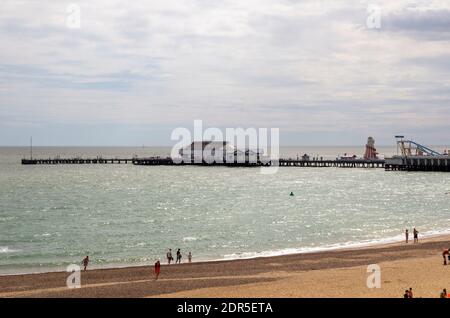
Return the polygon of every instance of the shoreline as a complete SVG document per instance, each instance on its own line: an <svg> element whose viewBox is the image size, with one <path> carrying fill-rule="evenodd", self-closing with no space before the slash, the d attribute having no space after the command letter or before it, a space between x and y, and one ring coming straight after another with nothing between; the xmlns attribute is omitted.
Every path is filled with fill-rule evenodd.
<svg viewBox="0 0 450 318"><path fill-rule="evenodd" d="M201 259L190 264L203 264L244 260L263 259L267 258L319 253L357 250L393 246L404 243L404 235L398 235L396 236L375 240L356 242L350 242L340 243L318 247L286 248L273 251L251 252L247 254L256 254L251 256L223 258L217 259ZM90 270L101 270L120 269L135 268L153 266L153 263L140 263L111 263L107 265L89 265ZM0 273L0 278L4 276L12 276L35 275L58 273L65 273L67 272L63 269L71 264L55 266L53 270L43 266L42 271L28 271L13 273ZM425 232L419 236L421 242L424 242L435 239L450 237L450 228L445 230L429 231ZM165 258L160 258L161 265L167 265ZM292 250L292 252L282 252L287 250ZM412 234L410 234L410 241L412 241ZM186 261L182 264L188 264Z"/></svg>
<svg viewBox="0 0 450 318"><path fill-rule="evenodd" d="M68 289L65 283L69 273L63 272L0 276L0 297L391 297L400 296L405 288L412 287L416 289L420 288L418 296L432 297L438 294L440 288L449 288L445 279L448 275L450 268L442 265L442 249L450 247L450 235L442 235L431 238L425 238L418 244L399 242L377 245L368 247L247 259L211 261L177 265L162 265L160 279L154 282L152 265L90 270L81 273L82 289ZM366 287L367 267L371 264L379 264L383 270L383 286L390 286L386 289L371 290ZM296 280L300 284L293 284Z"/></svg>
<svg viewBox="0 0 450 318"><path fill-rule="evenodd" d="M370 241L338 243L333 245L326 245L321 247L287 248L273 251L249 252L249 254L257 254L246 257L235 257L216 259L201 259L190 264L204 264L222 262L230 262L244 260L264 259L309 254L357 250L373 249L399 245L404 243L404 235L397 235L397 236L380 239L375 239ZM111 263L107 265L90 265L90 270L103 270L136 268L152 266L153 265L144 262L135 264L125 263ZM54 270L48 270L44 267L42 271L9 273L5 274L0 273L0 277L49 274L56 273L67 273L63 268L71 264L55 266ZM421 242L425 242L441 238L450 237L450 229L445 230L429 231L425 232L419 236ZM160 258L162 265L167 265L164 258ZM287 250L294 250L291 252L282 252ZM410 243L412 240L412 234L410 234ZM188 264L186 261L182 264Z"/></svg>

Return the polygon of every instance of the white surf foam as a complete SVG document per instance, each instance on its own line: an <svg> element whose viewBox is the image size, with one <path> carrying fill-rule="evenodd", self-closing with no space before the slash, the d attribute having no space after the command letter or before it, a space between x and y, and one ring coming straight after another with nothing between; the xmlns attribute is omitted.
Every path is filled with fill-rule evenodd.
<svg viewBox="0 0 450 318"><path fill-rule="evenodd" d="M0 246L0 253L11 253L18 252L21 250L17 250L11 249L7 246Z"/></svg>
<svg viewBox="0 0 450 318"><path fill-rule="evenodd" d="M287 255L309 253L348 249L359 248L375 246L402 242L404 239L404 235L402 234L396 236L385 238L361 241L356 242L352 241L341 243L326 245L310 247L289 248L273 250L269 250L258 252L248 252L228 254L224 255L223 259L226 260L243 259L247 259L263 257L267 257ZM450 235L450 229L429 231L420 234L419 239L430 238L443 235Z"/></svg>

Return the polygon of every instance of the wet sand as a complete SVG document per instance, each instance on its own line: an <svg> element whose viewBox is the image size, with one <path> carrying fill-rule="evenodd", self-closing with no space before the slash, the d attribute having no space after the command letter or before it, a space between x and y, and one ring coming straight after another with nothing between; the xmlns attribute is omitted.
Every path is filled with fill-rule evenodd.
<svg viewBox="0 0 450 318"><path fill-rule="evenodd" d="M450 247L450 236L441 236L424 240L417 244L398 243L362 248L241 260L209 262L175 265L162 265L159 280L154 280L152 265L136 267L90 270L81 273L81 289L68 289L65 284L69 273L62 272L6 276L0 276L0 297L188 297L370 297L402 297L405 289L412 287L415 297L438 297L443 287L450 291L450 265L443 266L442 250ZM378 264L381 269L381 288L368 289L367 284L368 273L367 266L371 264Z"/></svg>

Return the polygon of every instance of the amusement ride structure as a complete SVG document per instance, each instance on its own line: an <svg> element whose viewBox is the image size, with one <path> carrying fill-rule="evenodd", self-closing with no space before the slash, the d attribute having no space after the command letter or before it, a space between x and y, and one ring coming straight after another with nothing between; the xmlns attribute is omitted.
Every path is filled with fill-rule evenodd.
<svg viewBox="0 0 450 318"><path fill-rule="evenodd" d="M404 140L405 136L395 136L395 137L397 141L397 154L401 153L401 156L407 157L410 156L439 156L443 155L438 152L433 150L414 141L410 140Z"/></svg>

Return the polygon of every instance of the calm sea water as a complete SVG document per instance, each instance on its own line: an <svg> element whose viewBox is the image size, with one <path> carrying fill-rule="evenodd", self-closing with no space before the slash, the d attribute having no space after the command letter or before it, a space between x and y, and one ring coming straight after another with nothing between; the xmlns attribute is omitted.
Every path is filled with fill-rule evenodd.
<svg viewBox="0 0 450 318"><path fill-rule="evenodd" d="M426 173L386 172L382 169L305 168L283 167L274 175L262 175L259 168L192 167L147 167L128 165L85 165L21 166L20 159L28 154L28 148L0 148L0 274L61 270L71 263L79 263L86 254L90 255L93 266L121 266L153 263L155 259L164 257L167 248L181 248L185 260L188 252L192 252L194 261L264 256L374 243L401 239L403 230L417 225L420 232L427 235L450 231L450 173ZM169 148L34 148L35 157L73 156L94 157L125 157L169 154ZM282 148L281 153L286 157L306 153L332 158L345 153L362 155L363 149L348 147L324 148L291 148ZM395 152L395 148L379 148L382 154L390 155ZM288 196L291 191L295 193L294 197Z"/></svg>

